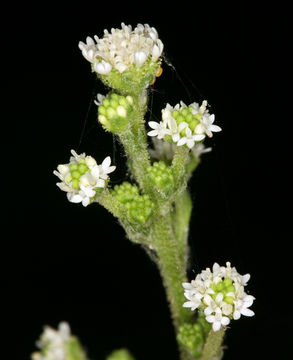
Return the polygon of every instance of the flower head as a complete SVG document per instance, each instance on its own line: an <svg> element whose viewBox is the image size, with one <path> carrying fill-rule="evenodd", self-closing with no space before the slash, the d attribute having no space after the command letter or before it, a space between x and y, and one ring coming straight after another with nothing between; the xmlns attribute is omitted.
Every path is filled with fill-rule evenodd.
<svg viewBox="0 0 293 360"><path fill-rule="evenodd" d="M104 36L100 38L95 35L94 39L87 37L85 43L80 41L79 46L83 56L92 64L92 68L107 84L116 89L123 90L127 82L127 78L132 78L131 82L138 82L141 86L145 87L149 85L155 77L160 67L160 60L163 50L163 43L158 37L156 29L146 24L138 24L134 29L129 25L122 23L120 29L116 29L112 28L110 32L104 29ZM128 74L124 78L122 74Z"/></svg>
<svg viewBox="0 0 293 360"><path fill-rule="evenodd" d="M212 136L212 132L221 130L218 126L213 125L214 119L214 114L210 115L207 109L207 101L203 101L201 105L193 103L187 106L182 101L173 108L169 103L162 111L162 121L159 123L153 121L149 122L149 126L154 130L149 131L147 135L160 139L164 139L177 145L178 146L186 146L190 149L193 149L200 141L204 140L205 136Z"/></svg>
<svg viewBox="0 0 293 360"><path fill-rule="evenodd" d="M121 25L121 29L116 29L112 28L110 33L108 30L104 30L104 35L101 39L94 35L94 40L88 36L86 39L86 43L79 42L79 47L83 55L88 61L92 63L96 72L104 75L110 72L112 67L122 73L130 66L134 64L141 67L149 58L156 62L162 54L163 48L163 42L158 38L158 34L155 28L147 25L138 24L133 31L130 25L126 26L123 22Z"/></svg>
<svg viewBox="0 0 293 360"><path fill-rule="evenodd" d="M108 174L114 171L116 167L114 166L110 166L111 162L111 158L109 156L103 161L101 165L97 164L95 159L90 156L86 156L84 153L79 155L73 150L71 150L72 155L69 164L64 164L58 165L57 169L53 173L62 181L56 184L60 189L67 192L68 201L75 203L81 203L86 207L94 198L99 188L104 188L108 179Z"/></svg>
<svg viewBox="0 0 293 360"><path fill-rule="evenodd" d="M36 352L32 354L32 360L66 360L67 346L68 341L69 343L70 337L70 329L69 325L65 322L61 322L56 330L48 326L44 327L44 331L41 336L40 339L37 343L38 348L42 350L41 352Z"/></svg>
<svg viewBox="0 0 293 360"><path fill-rule="evenodd" d="M40 351L34 352L31 357L32 360L57 360L80 359L86 359L86 356L77 338L71 335L69 324L65 322L61 322L56 330L48 326L44 326L44 330L36 344Z"/></svg>
<svg viewBox="0 0 293 360"><path fill-rule="evenodd" d="M221 328L228 325L231 319L237 320L242 315L249 316L253 316L254 312L248 308L253 304L254 297L245 293L244 289L250 277L249 273L242 276L237 271L235 267L231 268L231 264L227 261L226 267L220 266L216 263L213 266L212 271L208 268L196 276L196 278L189 283L182 283L185 291L184 294L188 301L183 304L184 307L188 307L192 310L199 309L203 312L207 321L212 324L213 330L217 332Z"/></svg>

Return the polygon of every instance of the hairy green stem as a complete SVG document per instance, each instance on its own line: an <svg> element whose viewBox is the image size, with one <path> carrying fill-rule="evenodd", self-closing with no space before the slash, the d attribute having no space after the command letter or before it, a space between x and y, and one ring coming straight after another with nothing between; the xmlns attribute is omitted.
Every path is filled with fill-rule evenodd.
<svg viewBox="0 0 293 360"><path fill-rule="evenodd" d="M219 330L220 331L215 332L211 329L207 337L200 360L220 360L222 357L222 344L225 332L224 328Z"/></svg>
<svg viewBox="0 0 293 360"><path fill-rule="evenodd" d="M177 334L180 326L186 323L192 323L192 312L182 306L185 300L182 282L186 282L186 274L185 269L182 265L182 261L180 257L180 252L176 238L174 234L171 215L159 217L154 224L152 230L152 242L156 251L158 265L162 279L165 288L175 332ZM186 350L186 349L179 345L180 356L181 360L193 360L190 354Z"/></svg>
<svg viewBox="0 0 293 360"><path fill-rule="evenodd" d="M158 264L166 291L172 318L176 331L181 324L191 321L192 313L182 306L185 300L182 282L186 282L186 275L185 271L182 267L177 244L173 232L171 217L169 214L169 216L159 217L154 224L152 230L152 239L158 258Z"/></svg>
<svg viewBox="0 0 293 360"><path fill-rule="evenodd" d="M181 265L184 270L187 266L188 256L188 242L189 224L192 211L192 202L189 194L186 189L182 194L179 195L175 203L175 208L173 214L173 221L172 221L176 239L179 251L179 258L182 265Z"/></svg>
<svg viewBox="0 0 293 360"><path fill-rule="evenodd" d="M142 141L138 141L138 137L131 133L120 135L120 139L124 147L128 160L128 165L131 172L140 186L145 192L147 185L145 173L146 169L150 164L150 159L146 144ZM140 134L139 137L143 137Z"/></svg>
<svg viewBox="0 0 293 360"><path fill-rule="evenodd" d="M97 197L95 201L97 202L110 212L113 216L117 218L121 218L123 215L124 210L123 207L116 199L111 193L107 187L106 189L104 189L102 193L98 196Z"/></svg>
<svg viewBox="0 0 293 360"><path fill-rule="evenodd" d="M150 164L150 156L148 150L147 137L144 122L144 117L146 110L146 104L147 100L145 92L143 92L138 96L132 96L134 100L134 118L131 124L131 130L119 135L121 141L124 147L128 160L128 165L131 172L140 186L143 191L146 192L149 190L148 182L146 180L146 169Z"/></svg>
<svg viewBox="0 0 293 360"><path fill-rule="evenodd" d="M175 186L176 192L176 196L186 189L187 181L187 176L186 165L188 161L189 157L189 149L184 146L178 147L177 145L174 155L171 166L174 177L176 180Z"/></svg>

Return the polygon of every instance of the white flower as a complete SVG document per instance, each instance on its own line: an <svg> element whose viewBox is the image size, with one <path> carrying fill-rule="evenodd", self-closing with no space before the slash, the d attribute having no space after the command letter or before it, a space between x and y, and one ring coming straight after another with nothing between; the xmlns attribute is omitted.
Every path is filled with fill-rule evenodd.
<svg viewBox="0 0 293 360"><path fill-rule="evenodd" d="M177 146L181 146L185 144L187 145L189 149L192 149L194 147L196 140L197 142L203 140L205 137L206 136L202 134L200 135L193 135L192 132L189 127L186 127L185 130L185 134L187 135L178 140L177 145ZM182 123L179 125L180 126Z"/></svg>
<svg viewBox="0 0 293 360"><path fill-rule="evenodd" d="M110 63L103 60L100 62L94 62L93 66L94 70L95 71L99 74L104 75L108 74L111 70L112 69L112 65Z"/></svg>
<svg viewBox="0 0 293 360"><path fill-rule="evenodd" d="M94 102L97 106L101 106L103 101L105 98L105 96L99 93L98 93L96 97L97 99L98 100L94 100Z"/></svg>
<svg viewBox="0 0 293 360"><path fill-rule="evenodd" d="M91 198L95 196L96 193L91 186L88 186L80 185L80 189L78 193L76 194L77 193L68 192L67 195L69 201L73 203L79 203L81 202L83 206L85 206L89 205L90 201Z"/></svg>
<svg viewBox="0 0 293 360"><path fill-rule="evenodd" d="M61 183L57 183L57 186L63 191L67 192L67 197L70 202L75 203L82 203L83 207L89 205L95 196L98 188L104 188L108 179L108 174L114 171L116 167L114 166L110 166L111 162L111 158L109 156L105 158L101 165L97 164L94 158L85 155L84 153L79 155L73 150L71 152L73 156L70 159L70 163L57 166L57 171L52 172L61 180Z"/></svg>
<svg viewBox="0 0 293 360"><path fill-rule="evenodd" d="M116 169L116 166L110 166L111 162L111 160L110 156L109 156L105 158L101 165L99 165L99 174L100 178L106 180L108 178L108 174L112 172Z"/></svg>
<svg viewBox="0 0 293 360"><path fill-rule="evenodd" d="M141 66L147 59L147 54L143 51L138 51L137 52L136 51L134 55L135 63L139 66Z"/></svg>
<svg viewBox="0 0 293 360"><path fill-rule="evenodd" d="M94 62L96 55L96 47L95 43L93 39L89 37L87 37L86 40L86 44L80 41L78 45L84 57L90 62Z"/></svg>
<svg viewBox="0 0 293 360"><path fill-rule="evenodd" d="M199 125L195 128L195 133L199 134L204 133L209 137L211 137L213 136L213 132L220 132L221 130L222 129L218 126L213 124L214 120L215 120L215 116L214 114L210 115L208 114L204 114Z"/></svg>
<svg viewBox="0 0 293 360"><path fill-rule="evenodd" d="M189 283L183 283L184 291L184 295L188 301L183 304L183 307L188 307L192 310L198 309L204 313L207 321L213 324L213 330L217 331L223 326L228 325L231 319L237 320L242 315L249 316L253 316L254 312L249 309L255 298L245 293L244 288L250 276L249 273L243 276L238 273L235 267L232 268L230 262L226 262L226 267L214 263L212 271L208 268L196 276L196 278Z"/></svg>
<svg viewBox="0 0 293 360"><path fill-rule="evenodd" d="M212 323L212 327L214 332L218 331L222 328L220 327L226 326L230 323L230 319L227 317L222 315L222 312L220 308L217 308L214 313L214 315L210 315L206 316L206 320L210 323Z"/></svg>
<svg viewBox="0 0 293 360"><path fill-rule="evenodd" d="M157 61L163 53L163 43L158 37L157 30L147 24L143 25L139 23L133 31L131 26L126 26L123 22L121 25L121 29L111 29L111 33L104 29L104 35L101 39L94 35L94 40L88 36L85 43L79 41L79 47L84 57L93 64L93 68L97 73L105 75L108 74L113 67L121 73L123 73L130 65L135 64L139 67L143 65L149 58L153 61Z"/></svg>
<svg viewBox="0 0 293 360"><path fill-rule="evenodd" d="M178 126L176 121L173 117L169 117L167 121L168 126L171 131L171 134L173 142L178 144L177 145L177 146L181 146L182 145L178 145L179 140L181 139L181 134L180 136L181 131L188 128L188 125L185 121L181 122Z"/></svg>
<svg viewBox="0 0 293 360"><path fill-rule="evenodd" d="M153 121L151 121L147 123L153 130L152 130L147 133L149 136L155 136L159 138L157 139L161 139L164 138L165 135L171 135L171 131L168 129L167 128L167 123L163 121L163 122L158 123Z"/></svg>
<svg viewBox="0 0 293 360"><path fill-rule="evenodd" d="M182 307L190 307L192 311L199 307L202 303L202 299L206 297L209 293L210 294L214 293L214 291L208 287L204 281L198 278L195 278L197 279L191 281L191 283L184 283L182 284L185 290L184 295L189 301L184 303Z"/></svg>
<svg viewBox="0 0 293 360"><path fill-rule="evenodd" d="M237 320L238 319L239 319L241 315L247 316L249 317L254 316L254 312L250 309L248 309L252 304L255 298L253 296L249 295L245 295L242 299L236 300L234 301L235 309L233 313L233 319Z"/></svg>

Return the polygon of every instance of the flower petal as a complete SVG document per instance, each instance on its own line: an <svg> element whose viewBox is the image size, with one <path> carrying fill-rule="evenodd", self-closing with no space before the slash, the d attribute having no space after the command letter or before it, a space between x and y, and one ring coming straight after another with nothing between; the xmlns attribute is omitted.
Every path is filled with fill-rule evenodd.
<svg viewBox="0 0 293 360"><path fill-rule="evenodd" d="M153 129L157 129L159 125L159 123L153 121L150 121L149 123L148 121L148 125Z"/></svg>
<svg viewBox="0 0 293 360"><path fill-rule="evenodd" d="M150 136L157 136L158 135L158 131L156 130L152 130L148 132L147 135Z"/></svg>

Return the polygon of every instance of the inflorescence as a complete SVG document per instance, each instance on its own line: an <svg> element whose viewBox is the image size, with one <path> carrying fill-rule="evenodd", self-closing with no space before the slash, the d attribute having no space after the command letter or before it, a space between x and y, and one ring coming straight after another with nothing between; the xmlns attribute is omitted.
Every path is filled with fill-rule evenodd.
<svg viewBox="0 0 293 360"><path fill-rule="evenodd" d="M31 357L32 360L72 360L77 359L82 360L86 360L86 356L77 338L71 334L70 328L68 322L62 322L58 324L58 329L56 330L48 326L44 326L44 330L36 344L40 350L33 353Z"/></svg>
<svg viewBox="0 0 293 360"><path fill-rule="evenodd" d="M216 263L213 265L212 272L209 267L196 276L196 278L189 283L183 283L184 291L184 295L189 300L182 305L188 307L192 310L198 309L204 312L206 320L211 323L214 331L218 331L223 327L228 325L231 319L238 320L242 315L249 316L253 316L254 312L248 308L251 306L255 298L245 293L244 288L247 284L250 278L250 274L242 275L238 273L235 267L231 268L230 262L226 262L226 267L220 266Z"/></svg>
<svg viewBox="0 0 293 360"><path fill-rule="evenodd" d="M101 39L95 35L94 40L90 37L86 37L86 43L80 42L79 47L84 57L91 63L95 72L102 75L108 74L113 68L117 70L121 73L125 72L131 65L141 66L149 59L155 62L159 59L162 54L163 48L163 42L158 38L158 34L155 28L147 25L138 24L133 31L130 25L126 26L123 22L121 25L121 29L116 29L112 28L110 33L108 30L104 30L104 35Z"/></svg>
<svg viewBox="0 0 293 360"><path fill-rule="evenodd" d="M153 202L152 202L147 194L141 195L140 196L138 187L127 182L124 182L120 185L115 185L114 189L111 191L113 195L118 201L118 202L124 206L125 212L127 217L130 222L139 224L140 225L144 225L148 220L152 214L154 206Z"/></svg>
<svg viewBox="0 0 293 360"><path fill-rule="evenodd" d="M72 155L69 164L64 164L58 165L57 170L53 172L62 182L56 184L59 188L67 193L67 197L70 202L77 203L82 203L85 207L93 200L98 192L105 187L109 178L108 174L112 172L116 169L116 166L110 166L111 162L111 158L109 156L105 158L101 165L98 165L95 159L90 156L87 156L83 153L79 155L73 150L71 150Z"/></svg>
<svg viewBox="0 0 293 360"><path fill-rule="evenodd" d="M179 105L178 103L174 108L168 104L162 111L162 121L158 123L158 122L151 121L147 124L154 130L149 131L148 135L159 139L163 139L179 146L186 145L190 150L207 136L212 138L213 132L221 131L220 127L213 124L215 118L215 114L209 114L207 107L207 101L203 101L201 106L197 103L193 103L188 106L181 101Z"/></svg>

